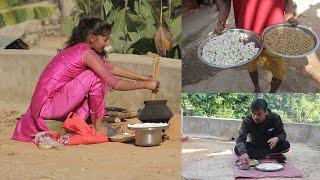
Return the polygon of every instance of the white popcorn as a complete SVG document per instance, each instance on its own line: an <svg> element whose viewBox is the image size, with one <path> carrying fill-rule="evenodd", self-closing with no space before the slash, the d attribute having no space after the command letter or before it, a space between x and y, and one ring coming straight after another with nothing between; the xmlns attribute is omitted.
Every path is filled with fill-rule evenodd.
<svg viewBox="0 0 320 180"><path fill-rule="evenodd" d="M149 128L160 127L164 127L168 126L168 123L143 123L139 124L132 124L134 125L128 124L128 127L135 128Z"/></svg>
<svg viewBox="0 0 320 180"><path fill-rule="evenodd" d="M257 164L256 168L265 170L269 171L276 170L283 168L283 165L282 164L274 163L262 163L258 165Z"/></svg>
<svg viewBox="0 0 320 180"><path fill-rule="evenodd" d="M241 41L242 37L241 33L237 32L230 32L228 31L219 36L213 36L209 37L209 39L204 45L202 49L202 57L207 63L215 65L224 66L230 66L238 64L249 60L255 56L259 52L259 48L256 48L254 42L250 42L246 44Z"/></svg>

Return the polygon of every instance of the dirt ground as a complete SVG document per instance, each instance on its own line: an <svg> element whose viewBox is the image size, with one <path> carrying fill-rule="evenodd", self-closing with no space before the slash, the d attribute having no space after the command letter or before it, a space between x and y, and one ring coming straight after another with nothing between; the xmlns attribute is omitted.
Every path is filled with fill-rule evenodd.
<svg viewBox="0 0 320 180"><path fill-rule="evenodd" d="M183 17L183 27L182 68L182 81L183 91L192 93L197 92L253 92L253 86L245 66L227 69L222 69L211 67L201 62L197 54L197 49L199 45L213 30L216 24L218 13L215 8L203 7L197 10L197 12L189 14ZM278 92L303 92L307 93L320 91L320 74L319 70L320 64L320 50L319 50L305 58L291 59L286 59L286 77L279 89ZM301 24L312 28L318 35L320 31L319 23L313 23L319 21L317 10L320 6L320 4L316 4L305 11L298 19ZM263 92L268 92L270 88L271 73L260 70L260 85ZM232 8L227 24L227 28L235 28L234 22L233 11Z"/></svg>
<svg viewBox="0 0 320 180"><path fill-rule="evenodd" d="M87 178L96 179L179 179L181 176L181 143L177 140L168 140L164 142L159 146L153 147L138 147L133 144L128 144L111 142L93 145L87 145L69 146L63 150L40 150L32 143L25 143L9 140L12 134L16 121L25 110L27 106L22 103L16 103L0 102L0 156L1 162L0 175L1 179L89 179ZM175 121L170 128L174 128L166 132L173 137L177 137L180 130L175 128L180 126L180 121ZM180 116L175 116L176 120L180 120Z"/></svg>
<svg viewBox="0 0 320 180"><path fill-rule="evenodd" d="M193 140L182 142L182 175L183 179L210 179L221 180L234 179L233 167L232 148L234 147L235 143L231 141L221 141L210 139L191 139ZM295 167L303 173L305 179L311 180L315 180L320 178L319 166L320 156L320 145L316 146L295 143L291 143L291 150L286 154L287 158L287 161L292 163ZM282 180L293 179L301 179L299 178L285 178ZM281 178L268 178L275 180L281 180Z"/></svg>

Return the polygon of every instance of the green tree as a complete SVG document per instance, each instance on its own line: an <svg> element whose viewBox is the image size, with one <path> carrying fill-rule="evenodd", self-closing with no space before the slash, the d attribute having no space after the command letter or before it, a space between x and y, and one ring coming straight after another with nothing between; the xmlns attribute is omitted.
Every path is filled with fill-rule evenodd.
<svg viewBox="0 0 320 180"><path fill-rule="evenodd" d="M287 93L269 94L235 93L218 93L214 94L208 93L200 93L194 94L182 93L182 107L184 112L187 111L186 107L188 106L190 112L190 106L191 106L193 115L212 117L235 118L240 119L245 116L250 115L250 106L252 101L257 98L263 98L267 100L269 109L279 114L285 122L305 123L312 124L320 124L320 111L318 107L320 103L320 94Z"/></svg>
<svg viewBox="0 0 320 180"><path fill-rule="evenodd" d="M76 0L79 8L74 14L73 17L66 17L65 22L65 31L67 35L71 34L73 28L77 23L80 18L87 17L99 17L102 19L107 21L112 27L110 39L110 43L116 53L145 54L149 51L156 53L156 49L154 39L154 34L159 26L160 12L160 6L159 2L153 1L132 0L128 1L128 4L124 4L125 1L121 0ZM166 54L166 57L175 58L181 58L181 43L180 41L181 37L182 15L180 8L180 0L172 0L171 2L171 6L169 6L170 3L165 3L163 9L163 16L165 27L173 34L173 47L171 51Z"/></svg>

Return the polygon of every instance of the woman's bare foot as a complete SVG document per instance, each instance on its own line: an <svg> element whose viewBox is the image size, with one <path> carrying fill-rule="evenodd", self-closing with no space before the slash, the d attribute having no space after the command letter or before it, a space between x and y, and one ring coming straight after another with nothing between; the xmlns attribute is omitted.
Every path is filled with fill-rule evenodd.
<svg viewBox="0 0 320 180"><path fill-rule="evenodd" d="M102 120L95 120L97 121L93 121L93 124L95 128L96 133L99 134L107 135L108 134L108 130L106 126L103 124Z"/></svg>

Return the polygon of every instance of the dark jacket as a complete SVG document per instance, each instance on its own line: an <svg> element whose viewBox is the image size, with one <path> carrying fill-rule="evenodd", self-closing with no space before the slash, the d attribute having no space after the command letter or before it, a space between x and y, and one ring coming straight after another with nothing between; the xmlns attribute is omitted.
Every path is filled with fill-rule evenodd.
<svg viewBox="0 0 320 180"><path fill-rule="evenodd" d="M268 110L269 112L264 122L260 124L256 124L253 119L251 115L246 117L243 121L239 132L239 136L236 140L236 146L240 155L246 153L247 153L246 146L245 148L245 143L247 139L248 134L251 140L250 142L257 146L257 148L263 148L268 147L268 143L267 142L270 138L277 137L278 137L279 141L279 142L286 139L286 133L283 127L283 123L280 116L279 115Z"/></svg>

